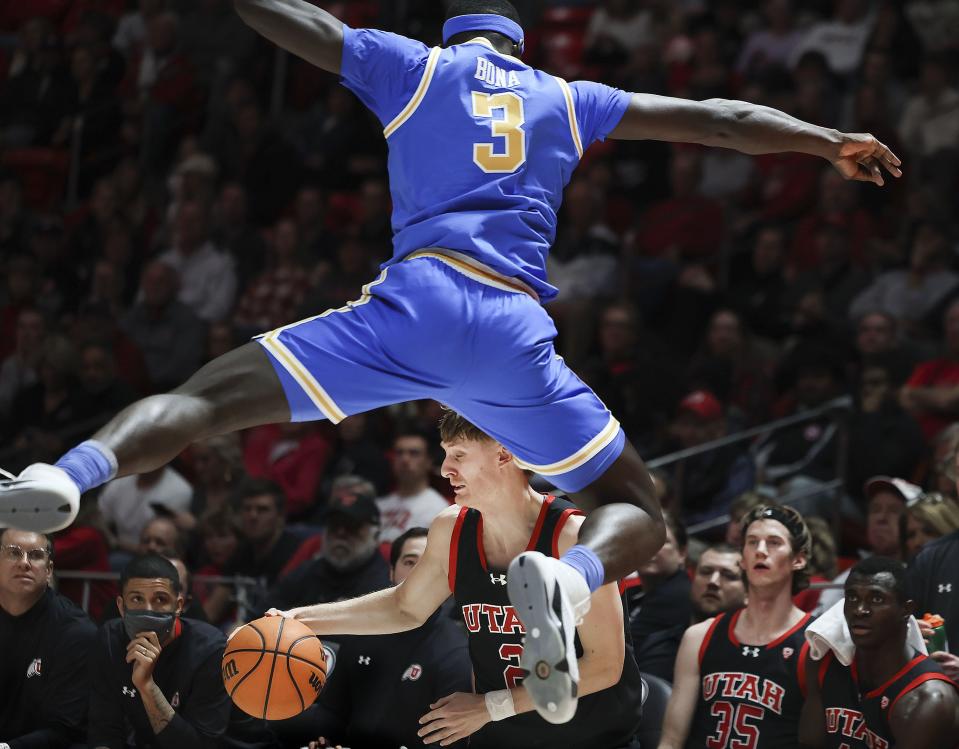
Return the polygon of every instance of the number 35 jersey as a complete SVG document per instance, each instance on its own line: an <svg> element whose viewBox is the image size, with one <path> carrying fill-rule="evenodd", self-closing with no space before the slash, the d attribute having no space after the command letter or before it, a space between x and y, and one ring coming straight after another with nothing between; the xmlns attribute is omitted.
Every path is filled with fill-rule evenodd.
<svg viewBox="0 0 959 749"><path fill-rule="evenodd" d="M450 587L467 629L476 693L515 687L521 683L524 673L520 667L525 630L509 600L507 592L507 571L487 565L483 544L482 514L474 509L462 508L454 527L449 559ZM617 749L629 743L641 717L642 689L639 671L627 636L621 680L613 686L580 698L575 716L566 724L550 724L533 711L488 724L470 737L470 749ZM580 513L570 501L561 498L545 497L527 549L556 557L562 527L571 515ZM577 635L577 655L582 655L582 649Z"/></svg>
<svg viewBox="0 0 959 749"><path fill-rule="evenodd" d="M804 664L808 646L803 636L812 616L807 614L790 630L766 645L750 645L739 642L735 634L736 624L743 608L731 613L718 616L708 630L699 651L701 690L686 746L692 749L796 749L799 718L805 696Z"/></svg>
<svg viewBox="0 0 959 749"><path fill-rule="evenodd" d="M344 27L344 48L341 68L342 82L380 119L389 148L388 168L393 204L394 254L387 266L422 248L443 248L464 254L503 275L524 281L544 303L557 294L546 278L546 256L555 236L557 216L564 189L585 148L608 135L621 120L631 97L626 92L593 82L568 83L495 50L485 38L447 48L429 48L419 42L387 32Z"/></svg>

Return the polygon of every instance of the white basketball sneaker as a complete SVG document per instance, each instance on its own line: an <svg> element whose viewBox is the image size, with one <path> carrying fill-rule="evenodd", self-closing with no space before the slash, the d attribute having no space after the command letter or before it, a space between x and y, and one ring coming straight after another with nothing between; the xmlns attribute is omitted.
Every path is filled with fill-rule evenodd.
<svg viewBox="0 0 959 749"><path fill-rule="evenodd" d="M524 650L521 659L521 667L528 672L523 683L538 713L548 722L558 724L570 721L576 712L579 672L574 638L575 629L590 608L590 591L584 579L576 570L559 560L534 551L525 552L514 559L508 570L508 592L510 600L525 628Z"/></svg>
<svg viewBox="0 0 959 749"><path fill-rule="evenodd" d="M79 489L62 469L48 464L38 463L29 466L16 477L3 473L10 478L0 480L0 527L10 527L37 533L52 533L70 525L78 513L80 498Z"/></svg>

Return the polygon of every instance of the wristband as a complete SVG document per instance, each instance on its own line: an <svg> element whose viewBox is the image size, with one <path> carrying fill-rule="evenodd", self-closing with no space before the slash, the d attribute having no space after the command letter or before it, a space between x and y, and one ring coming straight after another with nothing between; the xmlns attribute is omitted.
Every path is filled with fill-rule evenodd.
<svg viewBox="0 0 959 749"><path fill-rule="evenodd" d="M484 697L487 710L492 721L499 721L517 714L516 713L511 692L509 689L487 692Z"/></svg>

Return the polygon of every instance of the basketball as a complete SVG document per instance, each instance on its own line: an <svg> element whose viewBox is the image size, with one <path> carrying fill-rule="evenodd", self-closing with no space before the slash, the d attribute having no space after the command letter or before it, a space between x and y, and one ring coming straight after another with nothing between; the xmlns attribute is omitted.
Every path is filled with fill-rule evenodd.
<svg viewBox="0 0 959 749"><path fill-rule="evenodd" d="M307 626L295 620L278 616L260 618L238 629L229 639L222 661L222 678L227 692L238 707L253 717L280 720L295 716L312 704L325 684L327 675L327 661L321 642Z"/></svg>

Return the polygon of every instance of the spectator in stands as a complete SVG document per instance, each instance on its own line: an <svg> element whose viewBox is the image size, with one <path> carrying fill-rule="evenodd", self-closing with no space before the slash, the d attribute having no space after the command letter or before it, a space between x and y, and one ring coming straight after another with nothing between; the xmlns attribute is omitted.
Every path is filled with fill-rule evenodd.
<svg viewBox="0 0 959 749"><path fill-rule="evenodd" d="M309 287L309 275L298 254L299 244L295 222L290 219L280 219L272 229L267 270L258 276L245 290L238 303L233 322L238 326L257 332L271 330L294 321L299 308Z"/></svg>
<svg viewBox="0 0 959 749"><path fill-rule="evenodd" d="M927 613L938 614L944 619L949 651L937 651L930 654L952 680L959 680L959 600L959 529L925 545L909 566L907 574L908 597L915 601L915 609L917 616ZM959 451L953 457L953 466L959 469ZM932 630L920 622L926 638Z"/></svg>
<svg viewBox="0 0 959 749"><path fill-rule="evenodd" d="M692 609L690 624L695 624L725 612L742 607L745 603L746 593L741 564L742 556L740 549L726 543L720 543L708 547L701 552L692 579L690 591L690 598Z"/></svg>
<svg viewBox="0 0 959 749"><path fill-rule="evenodd" d="M381 541L391 542L411 527L428 527L437 514L450 505L440 493L430 486L430 477L435 468L429 447L429 442L425 435L411 432L405 433L401 432L395 438L392 448L392 466L394 482L394 491L376 500L381 520L379 534Z"/></svg>
<svg viewBox="0 0 959 749"><path fill-rule="evenodd" d="M718 240L723 234L723 211L720 204L701 195L699 187L701 180L701 154L693 149L674 150L670 171L671 197L650 206L641 217L636 242L637 250L646 255L666 258L676 263L708 260L715 256L719 248Z"/></svg>
<svg viewBox="0 0 959 749"><path fill-rule="evenodd" d="M935 492L924 492L916 498L914 502L908 505L905 512L900 518L900 539L903 547L905 560L911 562L927 544L959 530L959 505L954 499Z"/></svg>
<svg viewBox="0 0 959 749"><path fill-rule="evenodd" d="M887 312L877 310L863 313L856 322L855 349L861 361L872 358L907 367L910 372L916 361L915 351L901 338L899 325L895 317Z"/></svg>
<svg viewBox="0 0 959 749"><path fill-rule="evenodd" d="M222 573L226 576L241 576L255 578L259 587L251 591L249 604L252 611L263 611L262 598L274 585L279 574L300 545L300 540L285 527L285 499L282 489L275 483L260 479L252 479L238 488L237 499L240 519L241 541L231 560L225 566ZM203 604L208 620L216 625L225 621L232 604L232 589L224 585L218 585Z"/></svg>
<svg viewBox="0 0 959 749"><path fill-rule="evenodd" d="M267 245L260 233L251 226L248 220L248 202L246 190L240 182L232 180L222 184L211 214L211 241L235 259L239 288L245 288L263 269L267 251Z"/></svg>
<svg viewBox="0 0 959 749"><path fill-rule="evenodd" d="M642 582L641 587L627 588L626 599L635 658L641 672L649 673L671 682L675 658L684 632L689 625L692 613L690 580L686 570L687 535L685 526L668 512L663 512L666 523L666 539L663 546L649 562L638 570Z"/></svg>
<svg viewBox="0 0 959 749"><path fill-rule="evenodd" d="M232 259L216 247L209 238L207 209L198 201L190 200L180 204L176 219L176 229L172 247L160 256L160 260L178 272L180 277L179 300L192 309L198 318L208 322L221 320L227 316L233 304L236 291L236 277Z"/></svg>
<svg viewBox="0 0 959 749"><path fill-rule="evenodd" d="M609 304L600 314L597 334L599 353L583 365L579 372L620 421L634 443L658 450L666 426L683 394L681 368L672 352L650 327L644 325L637 306L625 301Z"/></svg>
<svg viewBox="0 0 959 749"><path fill-rule="evenodd" d="M151 381L156 389L165 390L178 386L198 368L203 359L205 331L203 324L191 309L177 300L179 281L177 272L165 262L153 261L144 270L141 282L142 299L128 311L123 320L123 329L143 351Z"/></svg>
<svg viewBox="0 0 959 749"><path fill-rule="evenodd" d="M415 746L422 741L417 735L419 717L425 707L456 691L472 691L472 671L465 632L440 608L421 627L395 635L342 637L325 686L313 708L301 718L286 722L305 729L297 746L320 735L319 745L370 746ZM427 529L413 527L392 542L390 552L390 585L400 585L425 551ZM291 727L284 725L278 729L282 739L292 742ZM390 700L383 700L383 694L390 694Z"/></svg>
<svg viewBox="0 0 959 749"><path fill-rule="evenodd" d="M336 443L328 464L326 486L340 475L355 475L365 477L374 484L378 495L383 495L391 488L392 480L391 466L382 449L373 438L374 431L370 416L364 413L349 416L340 423L336 431Z"/></svg>
<svg viewBox="0 0 959 749"><path fill-rule="evenodd" d="M236 107L231 118L231 126L222 142L215 144L217 162L222 165L227 179L242 181L248 195L251 222L258 226L269 225L277 220L282 210L292 199L299 185L301 168L297 153L289 142L267 124L263 113L255 100L248 100ZM349 126L356 128L355 122Z"/></svg>
<svg viewBox="0 0 959 749"><path fill-rule="evenodd" d="M802 32L796 28L794 11L790 0L767 0L763 3L762 10L764 23L748 35L739 55L736 67L738 72L748 78L754 78L767 73L772 69L785 69L790 61L793 50L802 37Z"/></svg>
<svg viewBox="0 0 959 749"><path fill-rule="evenodd" d="M289 422L280 424L266 425L253 428L248 433L244 449L244 463L247 473L254 478L267 479L276 483L281 487L285 497L287 519L300 521L312 514L318 499L320 485L331 450L330 442L321 426L316 423L298 422Z"/></svg>
<svg viewBox="0 0 959 749"><path fill-rule="evenodd" d="M926 451L922 432L914 418L899 406L897 395L908 373L895 353L866 356L860 370L858 393L855 406L848 424L848 462L846 472L847 490L851 496L858 498L861 488L869 477L884 472L899 476L913 476Z"/></svg>
<svg viewBox="0 0 959 749"><path fill-rule="evenodd" d="M722 401L729 404L733 423L753 424L767 420L772 397L774 361L773 353L750 335L741 316L730 308L719 308L710 318L701 348L690 364L688 379L693 386L713 393Z"/></svg>
<svg viewBox="0 0 959 749"><path fill-rule="evenodd" d="M216 89L244 63L248 61L255 47L256 35L233 11L232 4L223 0L202 0L184 16L181 36L183 52L193 65L201 82Z"/></svg>
<svg viewBox="0 0 959 749"><path fill-rule="evenodd" d="M922 62L919 92L909 99L902 113L899 125L901 138L911 153L924 157L947 156L942 151L955 152L959 143L959 93L950 80L955 67L944 59L931 56Z"/></svg>
<svg viewBox="0 0 959 749"><path fill-rule="evenodd" d="M804 518L810 533L810 554L808 562L811 583L829 583L838 574L837 544L832 525L821 517L811 516ZM822 590L810 588L802 591L794 597L794 604L802 610L818 615L826 610L819 605Z"/></svg>
<svg viewBox="0 0 959 749"><path fill-rule="evenodd" d="M319 186L310 184L299 188L293 202L293 218L296 224L300 247L300 254L306 257L323 258L330 258L337 242L327 227L327 207L326 198L323 191Z"/></svg>
<svg viewBox="0 0 959 749"><path fill-rule="evenodd" d="M787 330L786 311L783 303L787 285L785 274L786 237L784 228L776 223L759 226L755 233L752 248L748 255L741 255L739 262L734 258L729 288L727 292L727 303L740 314L746 324L756 335L775 340L782 338Z"/></svg>
<svg viewBox="0 0 959 749"><path fill-rule="evenodd" d="M42 356L44 342L46 334L46 322L42 314L37 309L25 308L17 315L16 338L16 348L0 363L0 416L4 419L8 418L16 395L26 389L37 384L39 367Z"/></svg>
<svg viewBox="0 0 959 749"><path fill-rule="evenodd" d="M40 286L39 266L35 259L25 254L15 254L8 258L3 286L0 293L0 352L4 357L15 351L16 333L19 315L24 309L35 308L42 313L50 312L47 305L37 303Z"/></svg>
<svg viewBox="0 0 959 749"><path fill-rule="evenodd" d="M356 236L370 247L376 263L385 261L390 257L393 235L390 220L391 207L389 186L386 180L376 177L371 177L363 180L359 188L359 200L355 217L356 229Z"/></svg>
<svg viewBox="0 0 959 749"><path fill-rule="evenodd" d="M363 286L369 282L373 265L368 244L351 234L346 236L336 246L331 262L321 261L313 270L311 277L311 287L300 306L296 316L301 317L313 316L324 310L337 308L359 297Z"/></svg>
<svg viewBox="0 0 959 749"><path fill-rule="evenodd" d="M74 377L76 370L76 351L64 337L56 336L46 338L40 360L37 383L22 390L16 396L10 417L6 424L6 436L14 445L26 464L45 459L39 456L55 453L62 448L61 433L69 429L80 415L80 402Z"/></svg>
<svg viewBox="0 0 959 749"><path fill-rule="evenodd" d="M179 50L180 21L177 15L170 11L160 11L147 19L145 44L131 59L119 91L123 98L129 129L143 130L136 133L126 133L127 139L142 138L144 161L149 172L154 175L164 172L179 135L197 116L200 103L195 71L189 61Z"/></svg>
<svg viewBox="0 0 959 749"><path fill-rule="evenodd" d="M790 63L794 67L805 53L812 52L819 52L825 57L832 72L842 76L850 76L858 70L865 50L866 44L875 22L875 14L866 0L840 0L834 4L834 16L832 20L825 20L812 24L805 32L791 52Z"/></svg>
<svg viewBox="0 0 959 749"><path fill-rule="evenodd" d="M916 418L927 440L932 440L959 415L959 298L948 306L944 314L945 351L942 357L922 362L916 366L908 380L899 393L899 401L903 408Z"/></svg>
<svg viewBox="0 0 959 749"><path fill-rule="evenodd" d="M99 513L96 492L88 492L81 497L80 507L76 520L67 528L57 533L54 542L54 554L59 571L106 573L111 572L109 561L109 547L106 534L103 529L103 522ZM114 605L117 591L113 580L94 580L86 582L81 579L72 579L58 575L58 592L83 608L93 621L100 621L105 609Z"/></svg>
<svg viewBox="0 0 959 749"><path fill-rule="evenodd" d="M161 11L164 5L164 0L139 0L134 8L120 17L112 40L113 46L123 54L125 58L129 59L139 52L146 40L147 24L150 18Z"/></svg>
<svg viewBox="0 0 959 749"><path fill-rule="evenodd" d="M776 504L774 500L765 493L762 494L758 491L747 491L734 498L729 506L729 519L725 533L725 543L737 549L742 549L742 539L741 535L742 527L742 519L755 507L763 505L771 506Z"/></svg>
<svg viewBox="0 0 959 749"><path fill-rule="evenodd" d="M887 271L879 276L853 300L849 307L849 316L855 320L868 312L882 311L898 320L909 334L921 332L920 323L959 286L959 276L950 269L952 252L947 237L947 231L940 225L927 221L919 224L912 238L908 269Z"/></svg>
<svg viewBox="0 0 959 749"><path fill-rule="evenodd" d="M325 525L320 552L315 558L301 565L276 583L260 611L271 608L284 610L300 606L337 601L355 597L387 587L389 583L389 567L379 552L380 513L371 491L372 485L366 483L365 487L355 486L352 491L334 491L325 512Z"/></svg>
<svg viewBox="0 0 959 749"><path fill-rule="evenodd" d="M604 0L590 17L583 44L586 50L587 59L608 66L621 64L627 61L632 53L644 45L654 41L653 12L647 8L641 8L627 0Z"/></svg>
<svg viewBox="0 0 959 749"><path fill-rule="evenodd" d="M196 528L196 536L199 546L198 555L204 561L197 571L197 575L210 576L220 576L236 553L242 537L242 528L238 518L227 505L219 509L209 511L199 518ZM204 583L196 588L197 597L204 605L207 599L215 588L214 584Z"/></svg>
<svg viewBox="0 0 959 749"><path fill-rule="evenodd" d="M753 486L755 475L752 459L741 444L732 444L694 455L672 466L673 485L680 498L680 510L687 523L692 524L714 519L726 513L732 499ZM688 394L680 403L670 429L677 449L686 449L696 447L726 435L726 418L723 406L713 394L703 389Z"/></svg>
<svg viewBox="0 0 959 749"><path fill-rule="evenodd" d="M178 527L171 517L161 515L153 518L141 530L137 554L157 554L167 557L181 557L184 552L184 540Z"/></svg>
<svg viewBox="0 0 959 749"><path fill-rule="evenodd" d="M194 443L190 448L194 474L194 489L191 511L194 517L200 518L209 513L227 508L236 487L243 477L243 461L241 441L237 433L216 436Z"/></svg>
<svg viewBox="0 0 959 749"><path fill-rule="evenodd" d="M837 475L836 456L836 437L838 428L833 418L827 413L813 420L785 428L759 439L752 448L756 457L758 473L762 482L788 489L788 483L800 477L802 481L827 482ZM802 344L781 363L781 369L794 383L795 413L819 407L842 394L845 372L840 356L834 351L820 345ZM828 496L822 495L808 495L799 509L806 514L828 513L835 509Z"/></svg>
<svg viewBox="0 0 959 749"><path fill-rule="evenodd" d="M115 479L103 487L99 500L100 511L104 521L112 531L111 546L114 552L111 556L111 565L116 569L122 568L129 560L131 556L139 551L141 534L147 523L159 513L175 515L189 510L193 489L183 476L171 466L167 465L153 471L138 475L131 475Z"/></svg>
<svg viewBox="0 0 959 749"><path fill-rule="evenodd" d="M0 258L9 258L12 253L21 251L25 244L27 227L31 221L23 199L23 189L20 179L12 172L4 168L0 168ZM9 88L4 88L5 97L9 92ZM0 119L4 116L0 109Z"/></svg>
<svg viewBox="0 0 959 749"><path fill-rule="evenodd" d="M91 674L89 655L95 640L96 628L83 611L50 587L53 571L53 546L48 536L8 528L0 530L0 652L4 653L0 661L0 739L14 749L37 747L64 748L83 742L87 716L87 703Z"/></svg>
<svg viewBox="0 0 959 749"><path fill-rule="evenodd" d="M82 345L79 350L78 395L81 400L78 416L83 419L83 424L74 430L86 434L97 430L117 412L137 398L137 393L125 382L119 379L116 369L116 356L108 344L92 341Z"/></svg>
<svg viewBox="0 0 959 749"><path fill-rule="evenodd" d="M887 476L874 476L867 481L864 488L864 494L867 500L866 523L866 549L860 551L861 556L879 555L902 560L903 554L900 532L900 523L908 505L916 500L921 494L921 488L901 478L894 478ZM842 589L828 589L823 591L818 604L818 610L825 611L842 598ZM833 583L844 583L849 573L848 568L833 579Z"/></svg>

